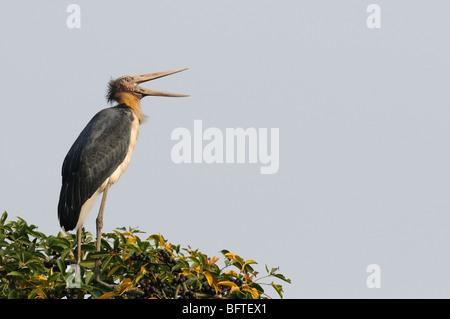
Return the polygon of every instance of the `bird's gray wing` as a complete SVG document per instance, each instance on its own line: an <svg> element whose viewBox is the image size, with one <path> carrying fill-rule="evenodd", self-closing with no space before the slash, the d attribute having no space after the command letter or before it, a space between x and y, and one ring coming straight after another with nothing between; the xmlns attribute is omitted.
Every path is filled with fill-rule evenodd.
<svg viewBox="0 0 450 319"><path fill-rule="evenodd" d="M77 224L81 209L83 205L97 190L125 159L129 146L132 121L133 116L129 108L113 107L98 112L87 125L80 134L69 151L65 158L62 169L62 185L58 207L58 215L60 223L66 230L72 230Z"/></svg>

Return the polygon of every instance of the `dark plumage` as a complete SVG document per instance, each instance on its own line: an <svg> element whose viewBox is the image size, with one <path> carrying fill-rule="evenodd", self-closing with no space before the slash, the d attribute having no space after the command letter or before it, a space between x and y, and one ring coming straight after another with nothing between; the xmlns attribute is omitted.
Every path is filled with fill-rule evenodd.
<svg viewBox="0 0 450 319"><path fill-rule="evenodd" d="M64 161L62 169L62 185L58 207L58 217L61 225L67 230L71 230L75 228L83 205L97 190L125 159L129 146L131 130L131 125L133 118L132 110L126 104L121 104L115 107L105 109L97 113L87 125L78 137L69 151Z"/></svg>
<svg viewBox="0 0 450 319"><path fill-rule="evenodd" d="M116 91L115 86L116 80L112 79L108 82L107 95L106 93L106 98L108 102L108 103L112 103L114 100L115 95Z"/></svg>
<svg viewBox="0 0 450 319"><path fill-rule="evenodd" d="M113 103L116 99L116 93L120 92L121 90L121 82L120 84L122 78L118 78L120 79L112 79L108 82L108 86L107 91L106 98L108 102L109 103Z"/></svg>

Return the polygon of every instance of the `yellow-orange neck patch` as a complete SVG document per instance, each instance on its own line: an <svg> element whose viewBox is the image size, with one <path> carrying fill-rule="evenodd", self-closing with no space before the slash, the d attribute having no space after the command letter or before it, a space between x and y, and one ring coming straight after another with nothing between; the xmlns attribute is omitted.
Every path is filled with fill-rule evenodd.
<svg viewBox="0 0 450 319"><path fill-rule="evenodd" d="M133 109L137 114L140 122L142 122L143 118L143 115L140 108L140 99L136 97L136 96L132 94L127 92L122 92L124 93L119 93L116 95L117 101L121 104L125 104Z"/></svg>

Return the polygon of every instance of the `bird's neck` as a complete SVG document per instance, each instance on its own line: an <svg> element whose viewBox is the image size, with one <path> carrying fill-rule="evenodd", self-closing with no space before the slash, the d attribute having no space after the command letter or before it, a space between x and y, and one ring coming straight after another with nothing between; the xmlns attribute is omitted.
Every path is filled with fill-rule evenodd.
<svg viewBox="0 0 450 319"><path fill-rule="evenodd" d="M142 123L144 118L144 116L141 111L140 104L140 99L131 93L126 92L124 93L119 93L117 97L117 101L121 104L125 104L131 108L135 111L139 119L139 122Z"/></svg>

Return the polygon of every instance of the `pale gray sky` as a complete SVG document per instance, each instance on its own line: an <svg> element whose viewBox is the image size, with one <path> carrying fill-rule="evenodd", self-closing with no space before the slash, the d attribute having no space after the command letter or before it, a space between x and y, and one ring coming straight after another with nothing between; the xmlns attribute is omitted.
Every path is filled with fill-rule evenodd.
<svg viewBox="0 0 450 319"><path fill-rule="evenodd" d="M190 245L213 257L225 249L261 263L255 267L264 273L264 265L277 266L293 283L283 285L286 298L404 298L449 297L450 277L449 145L450 1L437 1L297 1L126 1L53 1L10 1L0 9L1 49L0 53L2 110L0 121L0 210L7 210L11 219L18 215L50 235L59 231L56 209L61 181L60 172L63 159L77 136L96 112L106 107L105 92L109 78L188 67L187 71L144 85L156 89L192 95L188 98L145 98L141 106L149 121L143 124L130 167L109 192L104 221L105 232L121 226L137 226L148 234L161 233L174 244ZM274 175L259 175L260 164L173 164L171 132L180 126L192 130L195 120L202 120L203 128L280 128L280 170ZM381 6L381 29L368 29L366 7L373 2ZM81 6L81 29L68 29L66 8L71 2ZM381 289L368 289L366 266L375 263L381 267ZM99 200L86 220L86 228L94 233Z"/></svg>

